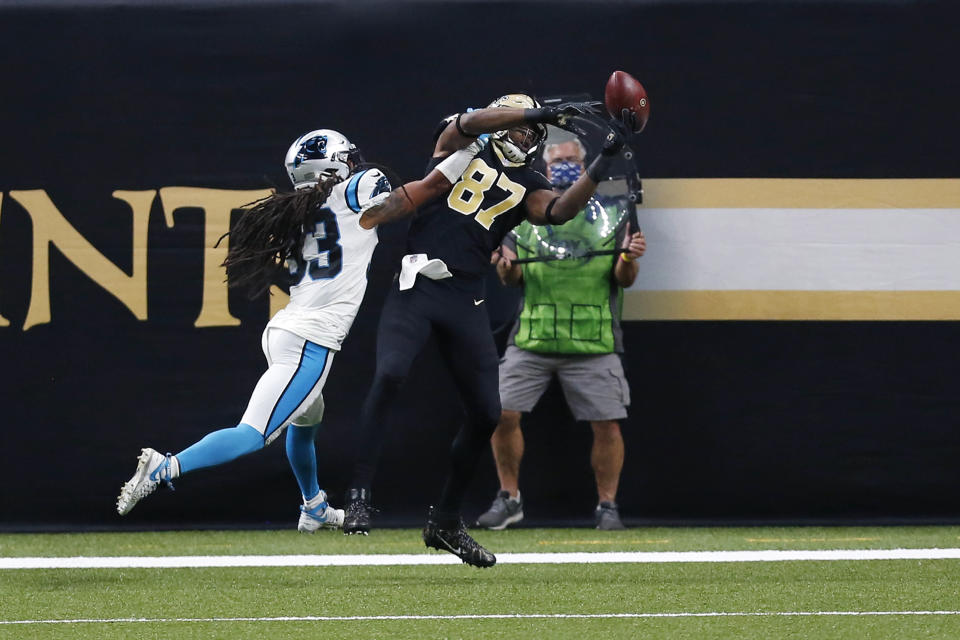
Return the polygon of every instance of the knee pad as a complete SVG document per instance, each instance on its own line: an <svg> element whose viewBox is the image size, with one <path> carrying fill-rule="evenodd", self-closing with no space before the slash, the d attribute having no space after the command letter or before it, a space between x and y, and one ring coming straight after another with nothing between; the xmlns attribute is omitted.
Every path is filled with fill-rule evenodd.
<svg viewBox="0 0 960 640"><path fill-rule="evenodd" d="M325 406L323 395L321 393L312 404L300 415L292 421L294 426L303 427L311 426L319 424L322 420L324 414Z"/></svg>

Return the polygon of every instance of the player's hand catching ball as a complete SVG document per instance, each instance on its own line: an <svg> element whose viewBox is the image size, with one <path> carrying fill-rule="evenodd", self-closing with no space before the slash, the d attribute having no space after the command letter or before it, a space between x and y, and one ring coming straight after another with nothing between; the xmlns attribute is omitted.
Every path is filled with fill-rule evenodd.
<svg viewBox="0 0 960 640"><path fill-rule="evenodd" d="M609 130L603 142L601 149L601 153L606 156L613 156L620 152L624 145L629 132L626 124L617 118L611 118L608 123Z"/></svg>

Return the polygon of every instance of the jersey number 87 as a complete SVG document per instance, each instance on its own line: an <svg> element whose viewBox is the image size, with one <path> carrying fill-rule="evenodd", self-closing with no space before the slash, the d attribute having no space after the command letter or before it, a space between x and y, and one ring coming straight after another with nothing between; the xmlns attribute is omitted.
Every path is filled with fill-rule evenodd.
<svg viewBox="0 0 960 640"><path fill-rule="evenodd" d="M471 215L479 209L485 198L485 194L494 184L508 194L506 198L477 213L475 220L489 231L496 217L510 210L521 202L526 191L526 187L512 180L488 165L480 158L475 158L464 172L460 181L452 188L447 200L449 208L464 215Z"/></svg>

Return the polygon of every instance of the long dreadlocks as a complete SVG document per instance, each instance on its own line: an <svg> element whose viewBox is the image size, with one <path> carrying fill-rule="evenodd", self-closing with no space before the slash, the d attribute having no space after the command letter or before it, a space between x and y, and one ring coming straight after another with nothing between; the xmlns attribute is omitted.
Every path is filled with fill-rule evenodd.
<svg viewBox="0 0 960 640"><path fill-rule="evenodd" d="M228 254L222 265L226 268L230 287L247 287L251 300L266 292L281 274L285 273L285 261L299 249L307 216L326 201L332 188L339 180L324 177L314 188L301 190L290 193L277 193L254 203L243 215L229 233L230 243Z"/></svg>

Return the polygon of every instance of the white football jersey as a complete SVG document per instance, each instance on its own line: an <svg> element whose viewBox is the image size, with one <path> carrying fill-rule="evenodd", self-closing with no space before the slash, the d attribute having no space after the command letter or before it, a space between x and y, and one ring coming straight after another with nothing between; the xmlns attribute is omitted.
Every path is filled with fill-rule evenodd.
<svg viewBox="0 0 960 640"><path fill-rule="evenodd" d="M290 291L290 302L270 320L267 326L285 329L310 341L338 351L356 316L367 286L367 270L378 241L377 229L366 230L359 225L360 212L373 196L392 190L386 175L376 169L368 169L357 173L334 186L324 206L314 212L306 225L298 259L287 261L293 282Z"/></svg>

